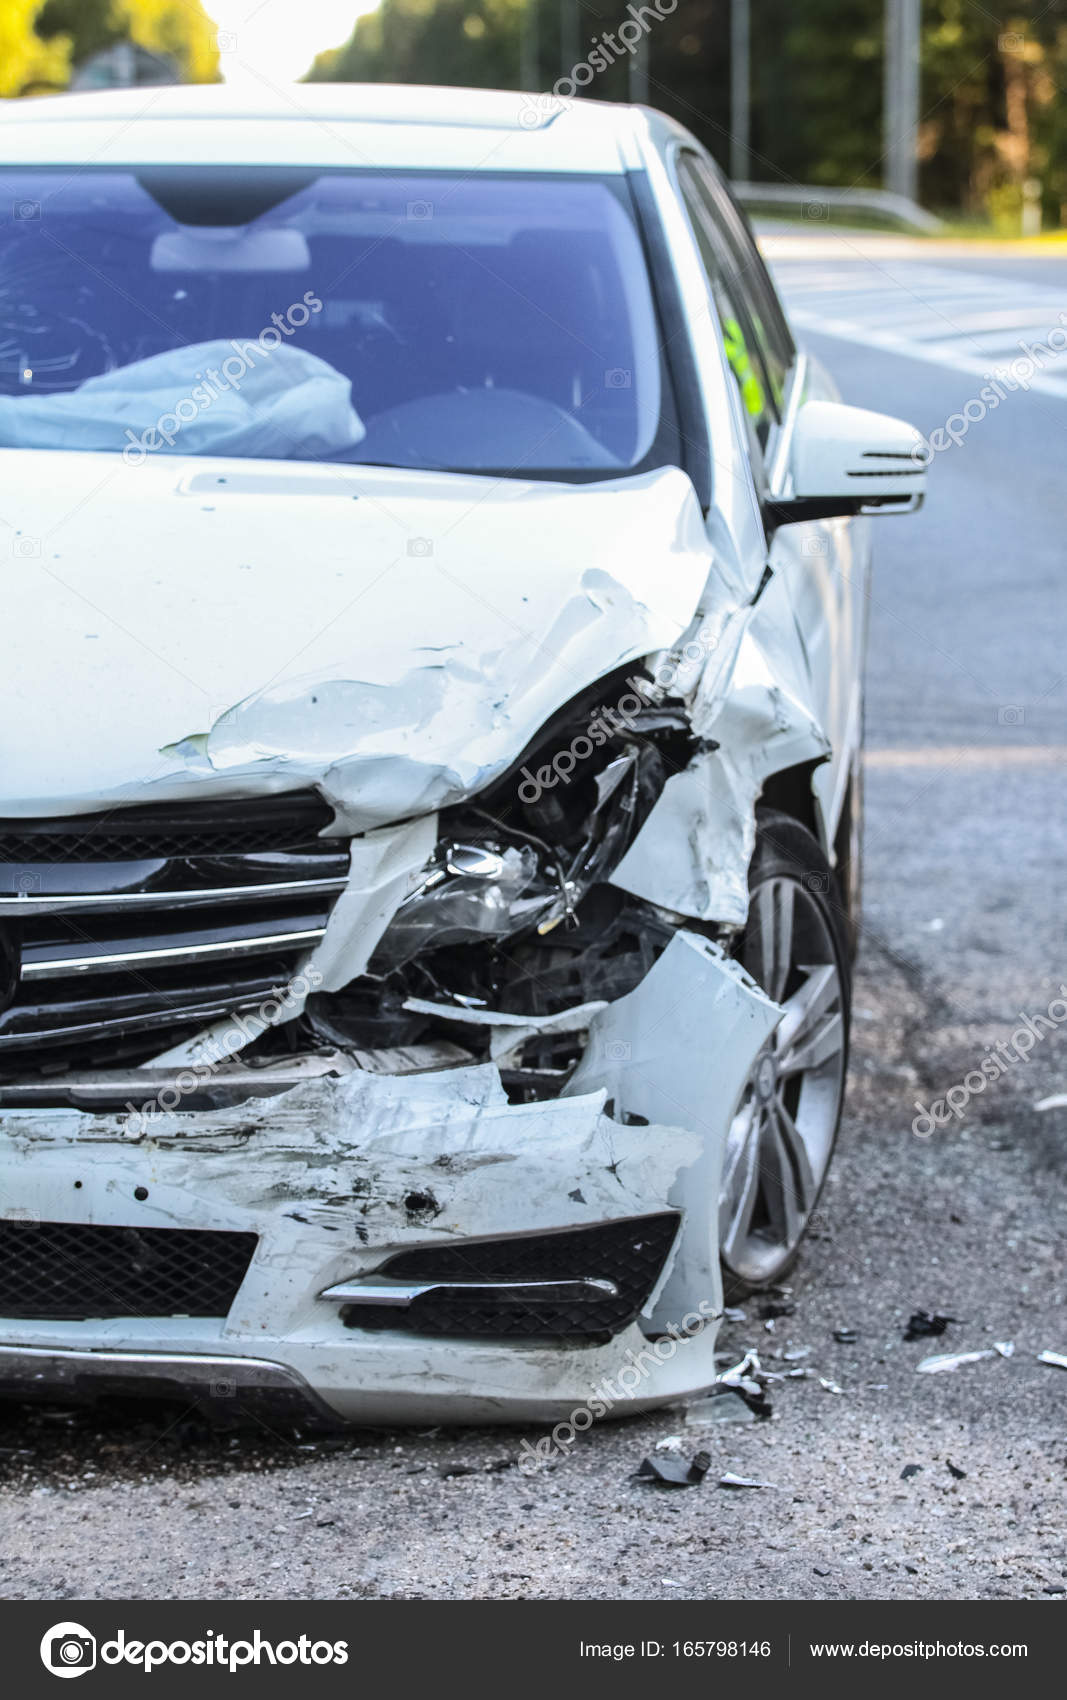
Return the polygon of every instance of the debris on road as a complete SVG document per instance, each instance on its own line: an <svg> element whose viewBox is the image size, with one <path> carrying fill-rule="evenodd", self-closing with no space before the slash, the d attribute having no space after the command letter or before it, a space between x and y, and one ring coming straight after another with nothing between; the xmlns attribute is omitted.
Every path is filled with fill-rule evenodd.
<svg viewBox="0 0 1067 1700"><path fill-rule="evenodd" d="M946 1371L954 1371L962 1365L1011 1354L992 1348L964 1352L939 1354L924 1359L916 1366L918 1373L936 1373Z"/></svg>
<svg viewBox="0 0 1067 1700"><path fill-rule="evenodd" d="M922 1472L923 1466L916 1463L910 1463L905 1465L900 1474L900 1480L908 1480Z"/></svg>
<svg viewBox="0 0 1067 1700"><path fill-rule="evenodd" d="M702 1483L711 1463L710 1454L705 1451L698 1451L690 1463L679 1457L666 1456L659 1458L648 1457L644 1458L636 1473L636 1480L652 1482L671 1487L695 1487Z"/></svg>
<svg viewBox="0 0 1067 1700"><path fill-rule="evenodd" d="M904 1336L905 1341L913 1341L921 1338L938 1337L944 1334L948 1325L958 1323L960 1319L939 1313L930 1313L924 1310L916 1310L909 1318Z"/></svg>
<svg viewBox="0 0 1067 1700"><path fill-rule="evenodd" d="M676 1454L681 1454L685 1442L681 1435L670 1435L662 1438L655 1443L655 1451L660 1452L666 1452Z"/></svg>
<svg viewBox="0 0 1067 1700"><path fill-rule="evenodd" d="M820 1386L829 1393L837 1395L842 1395L844 1391L842 1387L835 1381L829 1378L820 1377Z"/></svg>
<svg viewBox="0 0 1067 1700"><path fill-rule="evenodd" d="M721 1373L718 1378L718 1387L735 1392L758 1418L766 1419L772 1415L772 1407L767 1398L766 1387L769 1381L781 1378L763 1369L759 1356L755 1351L749 1350L739 1362Z"/></svg>
<svg viewBox="0 0 1067 1700"><path fill-rule="evenodd" d="M833 1339L840 1344L856 1344L859 1337L856 1329L848 1326L834 1328L833 1333Z"/></svg>
<svg viewBox="0 0 1067 1700"><path fill-rule="evenodd" d="M1038 1354L1038 1362L1067 1370L1067 1354L1046 1349Z"/></svg>
<svg viewBox="0 0 1067 1700"><path fill-rule="evenodd" d="M738 1489L776 1489L778 1484L760 1480L742 1477L730 1472L726 1472L719 1478L718 1485L723 1488Z"/></svg>
<svg viewBox="0 0 1067 1700"><path fill-rule="evenodd" d="M1067 1093L1061 1093L1046 1097L1034 1103L1034 1110L1041 1112L1059 1108L1067 1108Z"/></svg>
<svg viewBox="0 0 1067 1700"><path fill-rule="evenodd" d="M723 1311L723 1320L727 1322L738 1323L747 1321L747 1313L741 1306L726 1306Z"/></svg>
<svg viewBox="0 0 1067 1700"><path fill-rule="evenodd" d="M740 1362L720 1374L717 1379L720 1386L737 1389L752 1396L759 1396L763 1390L760 1381L755 1378L763 1374L760 1360L756 1351L748 1351Z"/></svg>
<svg viewBox="0 0 1067 1700"><path fill-rule="evenodd" d="M725 1390L694 1403L686 1412L686 1424L692 1426L703 1426L714 1423L737 1422L755 1422L758 1414L738 1391Z"/></svg>
<svg viewBox="0 0 1067 1700"><path fill-rule="evenodd" d="M962 1480L967 1478L967 1472L953 1464L951 1460L946 1458L946 1466L951 1476L956 1480Z"/></svg>

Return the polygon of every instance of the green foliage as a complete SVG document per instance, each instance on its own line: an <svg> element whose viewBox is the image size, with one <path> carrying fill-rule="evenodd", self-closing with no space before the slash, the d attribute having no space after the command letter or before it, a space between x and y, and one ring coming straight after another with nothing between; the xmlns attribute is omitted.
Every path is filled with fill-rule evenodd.
<svg viewBox="0 0 1067 1700"><path fill-rule="evenodd" d="M176 61L185 80L192 82L215 81L217 73L216 27L197 0L48 0L23 8L36 15L36 37L60 50L68 64L77 65L94 53L128 39L151 51L167 55ZM4 10L11 11L13 0L4 0Z"/></svg>
<svg viewBox="0 0 1067 1700"><path fill-rule="evenodd" d="M69 54L67 44L61 41L44 42L35 32L34 23L40 8L40 0L4 0L0 7L0 97L12 97L28 86L41 85L65 86L69 73Z"/></svg>
<svg viewBox="0 0 1067 1700"><path fill-rule="evenodd" d="M1067 103L1059 97L1067 82L1067 0L922 0L921 196L930 205L993 218L1002 229L1017 226L1026 178L1041 178L1046 222L1067 222ZM758 179L875 187L881 182L884 0L751 0L753 56L751 177ZM316 60L310 79L521 87L521 30L522 0L382 0L379 10L360 19L348 44ZM650 32L650 102L680 119L725 163L729 136L729 0L681 0ZM546 90L568 67L561 41L559 0L528 0L527 23L539 42L537 86ZM599 0L596 13L583 7L577 13L581 56L627 12L618 0ZM592 99L627 99L626 56L587 87Z"/></svg>

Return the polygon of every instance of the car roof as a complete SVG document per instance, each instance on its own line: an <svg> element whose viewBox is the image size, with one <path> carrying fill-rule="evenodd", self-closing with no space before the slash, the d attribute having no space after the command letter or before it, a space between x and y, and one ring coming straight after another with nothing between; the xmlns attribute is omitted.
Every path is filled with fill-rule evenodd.
<svg viewBox="0 0 1067 1700"><path fill-rule="evenodd" d="M12 165L94 165L101 169L165 163L486 170L538 170L615 173L638 165L650 115L639 107L508 91L420 86L312 83L262 88L220 84L152 87L41 96L0 102L0 162Z"/></svg>

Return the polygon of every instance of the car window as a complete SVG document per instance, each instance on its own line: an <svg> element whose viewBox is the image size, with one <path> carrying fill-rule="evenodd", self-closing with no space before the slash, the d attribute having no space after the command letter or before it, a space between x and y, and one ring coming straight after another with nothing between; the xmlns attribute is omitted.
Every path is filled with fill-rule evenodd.
<svg viewBox="0 0 1067 1700"><path fill-rule="evenodd" d="M679 433L647 263L626 179L486 173L282 170L169 167L12 172L8 206L0 215L0 446L123 451L128 459L166 453L333 460L583 480L680 463Z"/></svg>
<svg viewBox="0 0 1067 1700"><path fill-rule="evenodd" d="M698 155L687 150L679 157L679 181L704 264L720 308L727 356L741 391L742 400L761 446L765 445L772 424L780 418L788 374L796 352L775 292L742 213L716 182Z"/></svg>
<svg viewBox="0 0 1067 1700"><path fill-rule="evenodd" d="M782 398L790 370L796 358L796 348L777 293L756 243L748 218L734 196L727 181L715 173L703 157L692 155L692 169L713 214L718 216L722 232L736 266L738 283L748 302L779 403Z"/></svg>

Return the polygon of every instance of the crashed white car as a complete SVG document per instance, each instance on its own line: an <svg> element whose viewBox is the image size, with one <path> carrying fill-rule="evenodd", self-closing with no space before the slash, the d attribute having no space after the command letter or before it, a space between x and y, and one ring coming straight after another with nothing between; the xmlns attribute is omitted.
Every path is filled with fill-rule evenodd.
<svg viewBox="0 0 1067 1700"><path fill-rule="evenodd" d="M868 510L913 510L924 482L919 434L900 422L840 405L828 377L800 351L724 179L690 135L652 110L471 91L310 86L271 99L214 88L99 93L3 103L0 285L0 488L6 555L0 931L0 1387L10 1397L168 1396L333 1420L553 1419L620 1385L629 1411L708 1386L724 1290L767 1286L789 1268L824 1179L841 1113L858 883L859 782Z"/></svg>

